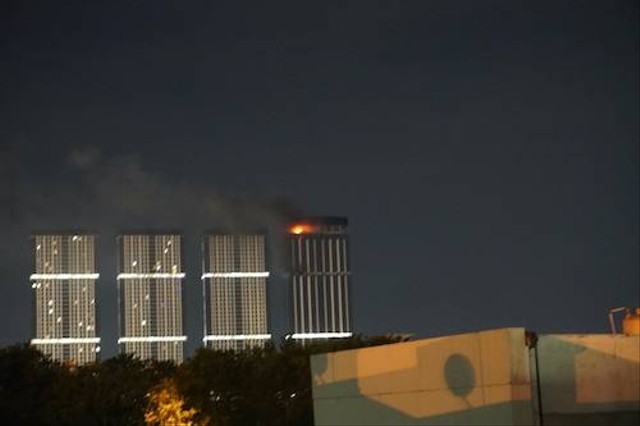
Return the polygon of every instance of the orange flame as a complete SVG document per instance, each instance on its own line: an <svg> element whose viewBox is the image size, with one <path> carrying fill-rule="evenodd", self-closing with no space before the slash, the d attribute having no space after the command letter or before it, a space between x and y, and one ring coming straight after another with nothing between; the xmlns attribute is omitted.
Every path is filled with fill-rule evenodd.
<svg viewBox="0 0 640 426"><path fill-rule="evenodd" d="M306 224L295 224L289 228L290 233L298 235L313 232L315 228L313 226Z"/></svg>

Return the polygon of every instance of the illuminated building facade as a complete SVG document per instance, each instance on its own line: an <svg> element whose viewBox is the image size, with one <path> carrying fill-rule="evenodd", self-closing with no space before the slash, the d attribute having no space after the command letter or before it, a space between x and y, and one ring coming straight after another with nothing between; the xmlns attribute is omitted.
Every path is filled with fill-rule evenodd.
<svg viewBox="0 0 640 426"><path fill-rule="evenodd" d="M205 347L221 350L238 350L263 346L271 337L268 330L267 305L267 280L269 276L266 265L265 247L266 239L265 235L259 234L233 235L212 233L204 236L202 244L203 260L204 336L203 340Z"/></svg>
<svg viewBox="0 0 640 426"><path fill-rule="evenodd" d="M84 364L96 361L97 354L100 350L100 338L96 337L96 304L95 285L99 275L96 270L95 251L95 235L61 232L58 233L32 235L34 258L34 272L30 277L31 285L34 292L35 336L30 342L42 352L57 361Z"/></svg>
<svg viewBox="0 0 640 426"><path fill-rule="evenodd" d="M118 283L120 334L118 341L122 353L131 353L142 359L170 360L179 363L183 361L185 336L183 332L182 293L182 283L185 275L182 269L182 236L177 233L129 233L118 237L119 265Z"/></svg>
<svg viewBox="0 0 640 426"><path fill-rule="evenodd" d="M349 239L347 233L348 219L339 217L306 218L295 222L289 227L291 258L290 286L292 305L290 320L293 333L288 337L301 340L336 338L344 338L352 336L352 320L350 310L351 289L350 274Z"/></svg>

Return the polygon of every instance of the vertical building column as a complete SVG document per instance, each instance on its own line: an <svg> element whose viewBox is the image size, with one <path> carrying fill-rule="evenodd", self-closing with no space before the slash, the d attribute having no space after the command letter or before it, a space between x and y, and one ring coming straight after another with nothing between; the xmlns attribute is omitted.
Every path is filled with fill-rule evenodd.
<svg viewBox="0 0 640 426"><path fill-rule="evenodd" d="M82 364L95 361L100 350L100 340L96 335L96 318L95 283L99 276L96 270L95 255L95 236L84 232L54 232L32 236L35 272L30 276L34 293L35 320L34 337L30 342L44 353L58 361Z"/></svg>
<svg viewBox="0 0 640 426"><path fill-rule="evenodd" d="M185 276L182 270L182 236L177 232L134 232L124 234L118 237L118 245L120 264L117 279L121 297L119 306L121 327L121 335L118 341L122 352L134 354L143 359L149 358L173 361L179 363L183 360L184 342L188 338L183 334L182 311L182 282Z"/></svg>
<svg viewBox="0 0 640 426"><path fill-rule="evenodd" d="M269 274L266 263L266 236L262 234L241 234L233 235L217 233L212 233L203 236L203 271L202 278L204 289L202 294L209 295L205 300L205 321L209 321L204 327L207 332L203 340L204 346L220 350L236 350L263 346L271 337L268 326L267 307L267 282Z"/></svg>
<svg viewBox="0 0 640 426"><path fill-rule="evenodd" d="M348 251L347 219L335 217L299 219L289 227L291 258L290 282L292 302L290 318L292 331L290 337L304 341L309 339L344 338L352 335L351 316L349 311L350 305L349 264L347 263Z"/></svg>

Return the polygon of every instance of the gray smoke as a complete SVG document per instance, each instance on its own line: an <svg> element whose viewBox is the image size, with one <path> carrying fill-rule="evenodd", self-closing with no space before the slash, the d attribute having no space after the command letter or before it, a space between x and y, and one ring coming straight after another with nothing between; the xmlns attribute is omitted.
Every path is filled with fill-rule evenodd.
<svg viewBox="0 0 640 426"><path fill-rule="evenodd" d="M85 229L109 235L128 229L142 228L182 230L186 233L196 234L211 229L232 233L247 232L258 230L269 232L274 242L270 247L270 255L274 267L281 269L284 264L281 243L277 243L278 236L282 234L288 220L295 216L292 206L285 200L229 193L215 187L187 181L174 181L144 169L135 157L104 158L96 147L75 149L69 153L65 170L66 178L45 183L24 182L12 194L13 211L19 211L18 228L30 227L29 231L68 229Z"/></svg>
<svg viewBox="0 0 640 426"><path fill-rule="evenodd" d="M105 342L106 356L114 354L117 334L115 276L116 235L124 230L133 229L179 230L184 233L185 269L188 279L185 285L185 321L190 336L201 329L201 297L199 287L200 266L199 239L203 231L214 230L233 233L257 231L268 232L269 267L272 273L271 294L276 296L270 302L279 316L271 318L273 323L285 324L286 243L284 230L287 222L297 214L286 200L233 192L214 185L175 179L146 170L135 157L106 158L98 149L90 147L70 151L65 162L53 161L55 172L47 181L37 180L31 172L27 154L15 146L2 148L0 159L1 186L0 199L2 206L0 210L0 274L3 297L0 301L0 322L14 325L2 334L0 345L27 340L31 335L30 325L31 293L28 277L32 270L32 254L28 236L39 231L84 230L98 234L98 267L101 272L99 286L101 334ZM198 335L193 335L187 343L192 349L198 345Z"/></svg>

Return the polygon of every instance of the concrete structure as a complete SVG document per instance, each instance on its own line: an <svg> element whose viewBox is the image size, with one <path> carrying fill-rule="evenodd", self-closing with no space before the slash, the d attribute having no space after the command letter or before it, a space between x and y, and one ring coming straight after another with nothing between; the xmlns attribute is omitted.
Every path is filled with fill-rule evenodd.
<svg viewBox="0 0 640 426"><path fill-rule="evenodd" d="M34 272L30 277L34 293L35 337L30 343L54 360L82 364L96 361L97 354L100 350L100 338L96 336L96 305L95 284L100 275L96 272L95 251L95 236L84 233L61 232L48 234L40 234L32 236L34 259Z"/></svg>
<svg viewBox="0 0 640 426"><path fill-rule="evenodd" d="M640 419L640 342L638 336L607 335L551 335L537 336L520 328L506 328L312 356L311 361L315 421L317 425L341 424L448 425L490 424L494 425L637 424Z"/></svg>
<svg viewBox="0 0 640 426"><path fill-rule="evenodd" d="M122 352L134 354L143 359L169 360L180 363L183 359L183 345L187 338L183 333L182 294L182 282L185 276L182 270L182 236L174 232L155 233L145 232L137 232L118 236L119 266L118 282L120 334L118 341Z"/></svg>
<svg viewBox="0 0 640 426"><path fill-rule="evenodd" d="M243 235L211 234L204 236L202 248L203 256L203 272L204 346L220 350L237 350L263 346L271 337L268 330L267 311L267 280L269 276L266 265L265 246L266 236L261 234Z"/></svg>
<svg viewBox="0 0 640 426"><path fill-rule="evenodd" d="M608 334L551 334L540 336L532 353L537 354L537 363L539 367L539 384L544 425L606 425L640 424L640 337Z"/></svg>
<svg viewBox="0 0 640 426"><path fill-rule="evenodd" d="M349 239L347 233L347 219L338 217L300 219L289 226L291 257L290 288L292 301L290 318L292 333L289 337L302 341L306 340L350 337L352 333Z"/></svg>

